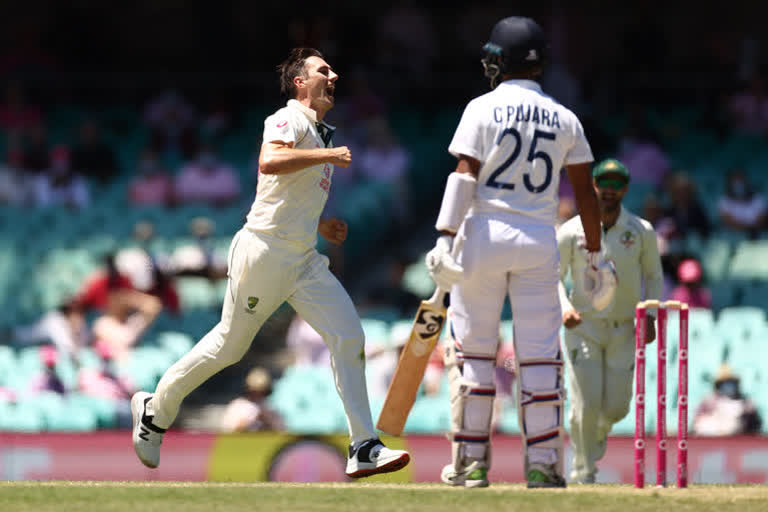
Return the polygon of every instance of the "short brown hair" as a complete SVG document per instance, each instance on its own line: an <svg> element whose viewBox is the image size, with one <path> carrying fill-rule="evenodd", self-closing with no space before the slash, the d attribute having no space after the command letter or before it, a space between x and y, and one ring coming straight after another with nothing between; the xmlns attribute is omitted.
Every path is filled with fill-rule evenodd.
<svg viewBox="0 0 768 512"><path fill-rule="evenodd" d="M295 98L297 91L293 79L297 76L304 76L306 59L313 56L323 58L321 52L313 48L295 48L290 51L289 56L276 68L280 76L280 87L281 93L291 98Z"/></svg>

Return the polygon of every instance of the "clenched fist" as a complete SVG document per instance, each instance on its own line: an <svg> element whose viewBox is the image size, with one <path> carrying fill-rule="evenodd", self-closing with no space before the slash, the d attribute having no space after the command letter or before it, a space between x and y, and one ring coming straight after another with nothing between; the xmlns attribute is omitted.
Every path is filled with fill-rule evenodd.
<svg viewBox="0 0 768 512"><path fill-rule="evenodd" d="M346 222L336 218L328 218L324 219L320 219L318 226L318 233L329 242L335 245L340 245L345 241L348 233L348 226Z"/></svg>
<svg viewBox="0 0 768 512"><path fill-rule="evenodd" d="M565 312L562 317L564 326L569 329L579 325L582 321L580 314L574 309L572 309Z"/></svg>
<svg viewBox="0 0 768 512"><path fill-rule="evenodd" d="M336 166L340 167L345 168L349 166L351 162L351 153L350 149L346 146L343 146L330 149L331 154L330 158L328 162Z"/></svg>

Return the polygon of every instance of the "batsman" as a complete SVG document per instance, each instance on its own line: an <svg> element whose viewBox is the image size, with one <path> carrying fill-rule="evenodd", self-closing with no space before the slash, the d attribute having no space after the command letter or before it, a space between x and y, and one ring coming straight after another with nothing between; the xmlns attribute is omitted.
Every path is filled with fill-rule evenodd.
<svg viewBox="0 0 768 512"><path fill-rule="evenodd" d="M563 463L563 366L559 338L561 312L558 297L558 257L554 225L560 169L565 167L573 187L585 234L584 257L591 261L587 270L594 285L604 282L602 271L611 272L602 258L598 206L591 180L592 153L578 117L542 91L538 82L548 55L548 44L542 28L530 18L512 17L501 19L493 28L481 61L492 90L468 102L448 149L458 160L455 172L449 174L436 226L441 235L427 257L426 266L439 288L451 291L449 312L451 339L444 359L450 382L452 461L442 470L441 479L446 484L471 488L487 486L491 461L490 428L495 392L494 370L498 345L500 316L508 295L513 315L519 403L525 477L529 487L564 487ZM590 289L590 295L609 298L611 290L598 286Z"/></svg>
<svg viewBox="0 0 768 512"><path fill-rule="evenodd" d="M602 230L602 243L608 260L613 262L618 279L612 302L599 312L594 308L593 297L585 292L593 283L585 283L584 270L588 265L584 231L578 215L565 223L556 232L560 256L560 275L559 292L563 314L565 358L569 377L570 419L570 437L573 457L570 481L574 483L595 483L597 471L596 463L605 454L608 435L613 425L628 413L632 392L632 381L634 366L634 315L636 303L644 299L660 299L663 281L661 263L654 230L649 222L631 213L622 206L622 200L628 190L630 175L626 167L616 159L607 159L597 164L592 171L593 185L598 198ZM651 343L655 337L653 318L648 318L645 343ZM562 281L571 270L573 284L569 298Z"/></svg>

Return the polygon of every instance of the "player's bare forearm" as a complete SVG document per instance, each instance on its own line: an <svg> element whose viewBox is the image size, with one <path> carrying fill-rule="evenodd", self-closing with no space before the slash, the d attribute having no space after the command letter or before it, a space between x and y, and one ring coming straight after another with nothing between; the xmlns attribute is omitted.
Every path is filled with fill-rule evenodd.
<svg viewBox="0 0 768 512"><path fill-rule="evenodd" d="M470 174L476 178L477 178L481 166L481 162L474 158L470 157L466 155L460 155L455 171L458 173L463 173Z"/></svg>
<svg viewBox="0 0 768 512"><path fill-rule="evenodd" d="M575 194L576 204L577 208L585 234L587 250L594 252L599 251L601 238L600 231L600 215L599 204L592 183L590 163L573 164L566 167L569 179Z"/></svg>
<svg viewBox="0 0 768 512"><path fill-rule="evenodd" d="M262 145L259 160L259 171L264 174L286 174L296 172L318 164L329 163L341 167L347 167L351 161L351 153L346 146L335 148L321 148L303 149L293 148L293 143L271 142Z"/></svg>

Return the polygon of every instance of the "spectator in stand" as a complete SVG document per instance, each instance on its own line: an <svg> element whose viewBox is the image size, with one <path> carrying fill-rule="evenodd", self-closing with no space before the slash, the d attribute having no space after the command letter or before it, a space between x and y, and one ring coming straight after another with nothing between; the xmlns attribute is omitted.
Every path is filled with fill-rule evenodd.
<svg viewBox="0 0 768 512"><path fill-rule="evenodd" d="M158 298L161 302L163 309L174 315L179 315L181 310L180 298L176 288L175 281L171 274L161 269L154 258L152 260L152 286L146 290L146 293Z"/></svg>
<svg viewBox="0 0 768 512"><path fill-rule="evenodd" d="M112 181L119 172L117 161L114 151L104 140L100 125L93 119L87 119L80 125L80 141L74 148L72 154L72 168L79 173L103 184Z"/></svg>
<svg viewBox="0 0 768 512"><path fill-rule="evenodd" d="M56 348L50 345L40 346L40 357L43 363L43 369L42 373L33 377L28 390L33 394L48 391L54 392L62 395L67 393L67 389L63 382L57 374L56 369L59 358L59 354Z"/></svg>
<svg viewBox="0 0 768 512"><path fill-rule="evenodd" d="M643 213L642 217L649 221L653 226L657 231L665 221L664 213L664 209L660 201L654 196L648 196L643 203ZM660 252L663 252L660 246Z"/></svg>
<svg viewBox="0 0 768 512"><path fill-rule="evenodd" d="M227 433L265 430L274 431L283 429L284 423L279 413L270 407L267 400L272 391L272 380L269 374L264 368L256 367L249 372L245 381L245 395L232 400L225 409L221 419L220 430Z"/></svg>
<svg viewBox="0 0 768 512"><path fill-rule="evenodd" d="M169 264L175 276L197 276L206 277L212 280L227 278L227 263L226 259L217 255L211 243L211 237L215 230L215 223L207 217L197 217L190 220L189 229L195 240L193 244L178 246L171 256Z"/></svg>
<svg viewBox="0 0 768 512"><path fill-rule="evenodd" d="M137 177L133 179L129 187L129 198L134 205L145 206L167 206L173 201L173 181L170 175L160 162L156 152L151 149L146 149L143 153L137 169Z"/></svg>
<svg viewBox="0 0 768 512"><path fill-rule="evenodd" d="M740 90L728 99L726 105L726 113L728 117L730 126L739 133L750 135L768 135L768 96L766 92L764 79L759 74L754 74L751 79L745 82Z"/></svg>
<svg viewBox="0 0 768 512"><path fill-rule="evenodd" d="M157 297L134 290L120 290L110 294L107 308L104 314L95 320L92 328L96 346L101 350L108 351L115 360L122 359L134 348L148 328L152 325L162 309L162 303Z"/></svg>
<svg viewBox="0 0 768 512"><path fill-rule="evenodd" d="M17 135L26 135L36 126L42 124L42 117L40 108L27 102L25 91L23 85L19 82L11 82L6 87L4 101L0 106L0 129L6 132Z"/></svg>
<svg viewBox="0 0 768 512"><path fill-rule="evenodd" d="M657 245L662 262L663 276L663 286L662 297L668 298L676 285L676 276L681 257L678 251L682 242L681 235L677 230L673 219L665 216L665 212L661 202L654 196L648 196L643 203L643 217L653 225L656 235Z"/></svg>
<svg viewBox="0 0 768 512"><path fill-rule="evenodd" d="M705 287L702 282L702 269L700 264L696 259L690 258L682 261L679 265L677 270L678 286L673 289L670 296L670 300L675 300L687 303L692 308L702 308L711 309L712 305L712 298L710 290Z"/></svg>
<svg viewBox="0 0 768 512"><path fill-rule="evenodd" d="M12 143L9 142L9 147L6 158L6 163L0 166L0 205L23 205L27 198L27 180L22 170L23 166L23 155L20 149L14 148Z"/></svg>
<svg viewBox="0 0 768 512"><path fill-rule="evenodd" d="M140 246L122 249L115 255L115 263L119 273L128 277L136 290L152 295L160 299L165 310L175 315L180 314L180 299L175 286L174 278L169 259L163 254L153 254L149 248L149 243L154 235L154 226L148 222L138 222L134 228L134 237Z"/></svg>
<svg viewBox="0 0 768 512"><path fill-rule="evenodd" d="M289 326L286 336L286 346L293 354L293 366L302 367L330 367L330 354L327 346L321 336L306 321L296 314Z"/></svg>
<svg viewBox="0 0 768 512"><path fill-rule="evenodd" d="M669 197L669 202L664 212L664 216L670 218L674 223L674 230L682 236L692 232L697 232L702 238L707 238L711 230L711 224L708 214L698 198L694 183L685 172L678 172L665 181L666 191Z"/></svg>
<svg viewBox="0 0 768 512"><path fill-rule="evenodd" d="M407 176L410 164L410 156L407 150L401 145L392 132L388 123L383 117L367 122L367 144L363 149L361 157L360 172L363 178L371 182L390 185L393 187L393 213L401 225L409 220L408 214L409 192Z"/></svg>
<svg viewBox="0 0 768 512"><path fill-rule="evenodd" d="M24 345L38 343L51 343L62 354L66 354L76 359L81 348L88 346L90 339L90 335L82 306L76 300L68 300L57 308L43 315L41 319L32 325L16 327L13 331L13 338L17 343Z"/></svg>
<svg viewBox="0 0 768 512"><path fill-rule="evenodd" d="M208 140L216 141L231 133L234 124L232 107L218 97L209 107L204 115L200 125L200 130L202 137Z"/></svg>
<svg viewBox="0 0 768 512"><path fill-rule="evenodd" d="M727 174L726 179L725 195L718 200L718 211L723 224L730 230L748 233L751 238L757 238L760 231L768 228L768 206L763 196L755 191L754 185L750 183L745 173L739 169L735 169Z"/></svg>
<svg viewBox="0 0 768 512"><path fill-rule="evenodd" d="M51 152L51 166L46 172L35 177L32 186L32 200L34 205L39 207L56 206L64 206L74 209L82 209L88 206L90 202L90 195L86 180L72 169L69 147L63 146L55 146Z"/></svg>
<svg viewBox="0 0 768 512"><path fill-rule="evenodd" d="M190 106L177 90L169 89L158 96L149 103L145 112L145 120L152 133L152 146L158 153L179 155L185 158L192 157L193 149L197 143L197 135L196 114L191 105Z"/></svg>
<svg viewBox="0 0 768 512"><path fill-rule="evenodd" d="M134 288L145 292L153 286L153 271L154 263L148 248L150 242L154 236L154 226L151 222L143 221L139 221L134 225L133 234L134 246L121 249L115 254L115 265L119 274L123 275L129 278Z"/></svg>
<svg viewBox="0 0 768 512"><path fill-rule="evenodd" d="M100 359L99 366L95 368L87 367L81 367L77 376L77 382L78 390L83 394L109 400L116 404L117 428L127 428L131 423L130 399L136 388L133 382L128 377L117 374L114 370L113 352L106 344L100 344L95 347Z"/></svg>
<svg viewBox="0 0 768 512"><path fill-rule="evenodd" d="M627 168L642 170L632 175L633 184L638 183L650 184L656 186L661 186L665 176L670 171L670 164L669 159L645 120L645 110L637 106L631 114L630 124L626 133L619 141L617 159L625 164Z"/></svg>
<svg viewBox="0 0 768 512"><path fill-rule="evenodd" d="M702 436L730 436L742 434L757 434L761 431L762 420L753 402L742 394L740 390L740 378L734 374L728 364L722 364L714 383L714 391L703 400L696 410L692 424L694 434Z"/></svg>
<svg viewBox="0 0 768 512"><path fill-rule="evenodd" d="M239 178L235 170L230 166L219 160L211 146L203 144L200 148L195 161L182 168L175 181L175 199L180 203L207 203L217 206L222 206L231 204L239 198L240 192Z"/></svg>
<svg viewBox="0 0 768 512"><path fill-rule="evenodd" d="M78 294L77 303L81 305L85 311L93 309L104 312L106 310L110 299L110 295L119 291L132 290L133 286L129 277L120 273L117 268L115 254L111 253L106 256L104 261L105 265L104 270L98 272L87 281L82 291Z"/></svg>

